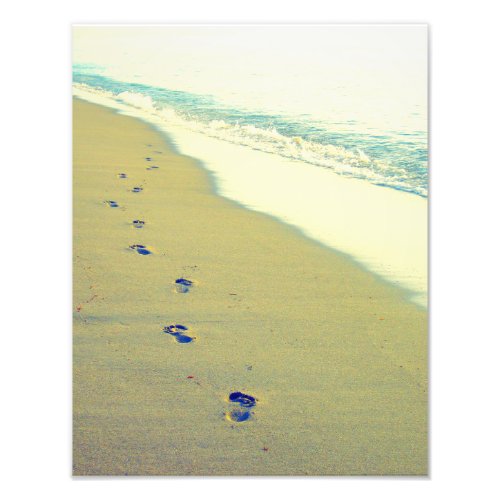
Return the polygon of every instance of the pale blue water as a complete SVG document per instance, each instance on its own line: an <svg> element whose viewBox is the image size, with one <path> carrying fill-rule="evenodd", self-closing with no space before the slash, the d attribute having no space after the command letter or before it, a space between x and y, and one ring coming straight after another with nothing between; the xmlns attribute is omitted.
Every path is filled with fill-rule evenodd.
<svg viewBox="0 0 500 500"><path fill-rule="evenodd" d="M250 99L240 106L229 104L214 94L205 94L179 90L178 82L175 89L138 82L140 75L131 75L130 82L123 78L116 79L106 75L106 67L93 64L74 64L73 69L73 79L75 86L83 86L144 110L165 113L166 120L175 119L193 130L227 141L289 158L300 160L345 176L363 179L373 184L408 192L423 197L427 197L428 177L427 131L421 128L401 127L395 130L365 124L358 119L346 117L344 113L298 113L284 107L282 113L270 112L268 106L264 106L265 94L253 104ZM420 118L424 111L417 107L409 106L408 113Z"/></svg>

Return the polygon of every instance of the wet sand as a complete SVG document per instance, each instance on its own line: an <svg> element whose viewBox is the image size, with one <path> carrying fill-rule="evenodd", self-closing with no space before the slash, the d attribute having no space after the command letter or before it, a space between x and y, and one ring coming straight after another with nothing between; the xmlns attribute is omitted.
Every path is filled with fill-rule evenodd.
<svg viewBox="0 0 500 500"><path fill-rule="evenodd" d="M73 468L77 475L427 475L427 312L408 301L400 290L383 282L347 258L304 237L293 228L215 195L210 177L195 160L174 153L159 133L139 120L116 114L112 110L74 99L74 278L73 387L74 409ZM229 401L229 394L238 391L256 398L254 406ZM174 281L182 278L193 282L181 291ZM162 331L170 325L184 325L188 330L181 330ZM248 420L237 422L228 418L232 411ZM195 339L189 343L178 342L183 336Z"/></svg>

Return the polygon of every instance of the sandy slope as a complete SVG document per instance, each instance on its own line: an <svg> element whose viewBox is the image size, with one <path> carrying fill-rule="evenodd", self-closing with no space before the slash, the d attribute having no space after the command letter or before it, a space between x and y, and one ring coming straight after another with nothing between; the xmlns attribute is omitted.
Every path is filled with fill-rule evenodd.
<svg viewBox="0 0 500 500"><path fill-rule="evenodd" d="M427 313L404 299L399 290L381 282L346 258L301 236L292 228L212 194L210 179L194 160L171 152L161 135L143 123L95 105L74 100L74 475L85 475L328 474L427 474ZM251 420L236 424L223 416L232 407L227 400L230 391L243 391L258 398ZM182 323L196 339L190 344L178 344L173 336L161 333L163 326ZM183 276L195 282L189 294L175 293L174 280ZM145 244L154 253L142 256L127 247L134 244ZM143 229L135 229L131 223L138 218L146 222ZM114 200L120 205L113 209L103 201ZM126 179L117 178L120 171L128 174ZM130 191L136 186L144 189L138 193Z"/></svg>

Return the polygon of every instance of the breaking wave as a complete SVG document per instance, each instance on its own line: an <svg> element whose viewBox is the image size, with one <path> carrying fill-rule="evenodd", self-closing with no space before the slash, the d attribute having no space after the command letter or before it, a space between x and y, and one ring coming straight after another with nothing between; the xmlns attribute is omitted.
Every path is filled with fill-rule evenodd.
<svg viewBox="0 0 500 500"><path fill-rule="evenodd" d="M74 71L74 88L76 95L80 92L91 93L137 109L151 118L201 133L214 138L262 151L301 161L330 170L340 175L366 180L372 183L427 197L427 147L425 134L366 134L329 129L309 118L281 116L238 110L223 106L210 96L204 96L134 83L121 82L87 71Z"/></svg>

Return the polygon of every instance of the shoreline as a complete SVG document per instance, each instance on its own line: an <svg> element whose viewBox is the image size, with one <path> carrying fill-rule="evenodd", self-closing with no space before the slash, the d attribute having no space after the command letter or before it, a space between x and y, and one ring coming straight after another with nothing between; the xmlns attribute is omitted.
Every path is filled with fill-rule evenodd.
<svg viewBox="0 0 500 500"><path fill-rule="evenodd" d="M110 104L105 104L93 102L82 97L74 95L73 99L108 109L120 116L127 116L145 123L147 127L161 135L168 147L174 154L190 158L201 171L208 177L211 193L215 196L223 198L241 209L261 214L273 220L277 223L288 227L297 234L298 237L304 239L321 248L334 253L370 275L384 286L395 289L405 300L414 305L428 314L428 308L429 298L426 292L425 301L416 299L418 293L372 270L367 264L360 261L354 256L347 252L333 247L309 234L302 228L275 215L267 213L257 208L253 208L236 199L226 195L222 192L218 183L219 180L214 172L208 168L204 161L196 157L185 154L181 152L179 147L165 129L161 125L150 122L144 117L140 115L135 115L132 110L127 110L114 107ZM364 182L356 179L355 182Z"/></svg>
<svg viewBox="0 0 500 500"><path fill-rule="evenodd" d="M295 228L301 235L344 255L385 282L400 289L410 301L428 310L427 213L427 200L417 195L371 184L363 180L344 177L317 166L313 166L207 136L162 119L158 114L95 93L74 89L77 98L108 107L123 115L138 118L164 135L176 152L196 159L213 180L213 192L247 209L263 213ZM266 186L280 186L282 193L266 188ZM324 214L336 214L330 218Z"/></svg>
<svg viewBox="0 0 500 500"><path fill-rule="evenodd" d="M167 141L147 123L74 98L75 142L74 284L75 306L74 351L75 475L131 474L192 475L325 475L425 475L427 470L427 313L403 298L399 288L383 283L345 256L324 246L276 218L249 209L210 191L213 179L198 161L169 151ZM224 420L229 390L245 390L259 398L253 418L247 422L235 423ZM197 337L193 345L180 345L160 332L162 323L188 323ZM140 257L127 249L139 232L154 254ZM194 282L193 290L186 294L175 294L173 280L182 274ZM146 171L147 143L162 154L153 155L158 171ZM146 226L140 230L130 226L129 216L144 218ZM120 204L115 210L102 204L104 195ZM134 179L145 191L133 194L129 189ZM117 180L117 172L127 170L130 179Z"/></svg>

